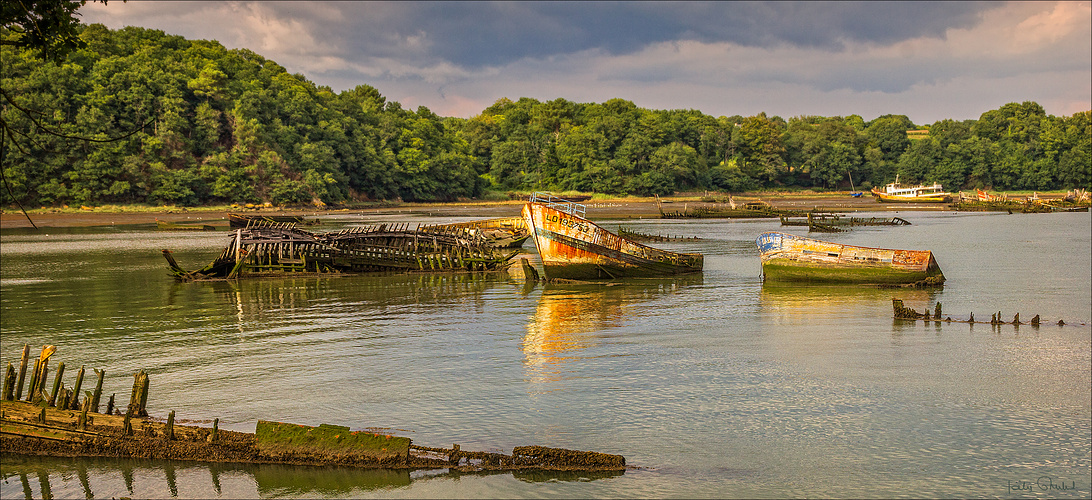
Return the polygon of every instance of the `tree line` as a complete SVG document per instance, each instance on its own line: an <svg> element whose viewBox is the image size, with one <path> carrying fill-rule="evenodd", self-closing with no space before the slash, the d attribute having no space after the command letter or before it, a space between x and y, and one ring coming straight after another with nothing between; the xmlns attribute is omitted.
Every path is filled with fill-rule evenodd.
<svg viewBox="0 0 1092 500"><path fill-rule="evenodd" d="M486 197L495 192L542 190L647 195L699 190L743 191L791 188L863 189L890 182L939 182L949 189L971 188L1048 190L1092 187L1092 111L1065 117L1048 116L1037 102L1011 103L967 121L944 120L919 127L902 115L884 115L868 122L856 115L844 117L710 116L695 110L648 110L620 98L600 103L501 99L472 118L440 117L424 107L408 111L367 84L336 93L247 49L228 50L216 41L192 40L134 26L114 31L96 23L76 28L82 45L58 61L10 44L0 46L2 87L6 97L0 109L10 139L3 145L4 204L44 205L87 204L344 203L372 200L441 201ZM17 35L6 27L0 35L10 40Z"/></svg>

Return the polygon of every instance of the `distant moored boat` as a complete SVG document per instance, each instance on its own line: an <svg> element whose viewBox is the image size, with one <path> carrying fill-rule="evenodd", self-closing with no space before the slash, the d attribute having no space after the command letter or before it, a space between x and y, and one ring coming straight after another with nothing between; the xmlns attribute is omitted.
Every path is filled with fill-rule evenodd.
<svg viewBox="0 0 1092 500"><path fill-rule="evenodd" d="M945 192L939 182L929 186L920 185L912 186L906 186L899 183L896 176L896 182L887 184L882 190L874 187L871 191L878 201L882 203L904 202L915 203L950 203L953 199L952 193Z"/></svg>

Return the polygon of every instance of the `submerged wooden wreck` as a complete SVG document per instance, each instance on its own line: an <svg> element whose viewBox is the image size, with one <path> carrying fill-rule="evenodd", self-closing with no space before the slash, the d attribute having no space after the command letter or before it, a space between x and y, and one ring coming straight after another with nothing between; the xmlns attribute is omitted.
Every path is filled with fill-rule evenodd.
<svg viewBox="0 0 1092 500"><path fill-rule="evenodd" d="M853 217L830 213L808 213L806 217L800 218L781 216L781 226L808 226L810 231L825 232L843 232L845 227L868 226L891 226L910 225L910 222L899 217Z"/></svg>
<svg viewBox="0 0 1092 500"><path fill-rule="evenodd" d="M44 346L41 356L31 357L29 345L24 345L18 377L13 364L8 364L0 410L0 449L5 455L11 453L52 456L117 457L205 462L272 463L303 465L396 469L456 468L462 470L527 470L624 471L626 460L620 455L538 446L516 446L510 454L463 450L456 444L449 448L417 446L410 438L352 429L346 426L324 424L313 426L259 420L253 433L219 430L217 418L211 428L175 424L175 411L169 412L165 421L150 417L145 409L148 399L148 375L142 370L135 375L132 395L128 406L115 408L112 395L103 414L99 405L105 370L94 370L98 375L97 387L81 399L80 390L84 374L83 367L78 373L73 391L64 388L64 362L57 363L52 392L47 391L48 361L55 350L53 346ZM30 388L24 400L22 389L30 362L34 365L30 380Z"/></svg>
<svg viewBox="0 0 1092 500"><path fill-rule="evenodd" d="M496 247L483 233L461 228L419 225L411 228L409 224L365 226L326 233L314 233L295 227L293 223L253 222L249 227L233 231L227 246L213 262L198 270L188 271L180 267L169 250L162 251L175 278L184 281L211 279L232 279L245 276L293 273L347 273L437 271L490 271L503 269L517 251Z"/></svg>
<svg viewBox="0 0 1092 500"><path fill-rule="evenodd" d="M295 215L269 215L228 213L229 227L233 229L245 228L253 224L278 223L311 224L316 224L318 220L306 220L303 216Z"/></svg>
<svg viewBox="0 0 1092 500"><path fill-rule="evenodd" d="M870 284L875 285L938 285L943 283L944 277L930 250L901 250L863 247L822 241L795 235L778 232L764 232L755 240L760 252L764 279L770 281L787 281Z"/></svg>
<svg viewBox="0 0 1092 500"><path fill-rule="evenodd" d="M160 220L157 217L156 221L158 230L165 231L215 231L216 227L212 225L195 223L196 224L186 224Z"/></svg>
<svg viewBox="0 0 1092 500"><path fill-rule="evenodd" d="M523 214L531 231L542 261L546 278L580 280L667 276L700 272L705 258L699 253L676 253L647 246L612 233L584 218L585 209L583 205L542 193L534 193L523 209Z"/></svg>

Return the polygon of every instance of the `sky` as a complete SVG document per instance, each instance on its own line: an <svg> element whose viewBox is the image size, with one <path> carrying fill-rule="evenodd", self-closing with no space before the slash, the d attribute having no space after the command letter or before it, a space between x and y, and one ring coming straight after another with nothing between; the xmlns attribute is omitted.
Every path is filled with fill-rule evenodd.
<svg viewBox="0 0 1092 500"><path fill-rule="evenodd" d="M712 116L845 116L857 114L867 121L886 114L906 115L918 126L946 119L967 120L1011 102L1036 101L1051 115L1064 116L1092 109L1092 2L523 2L289 2L161 2L112 0L106 5L90 2L80 9L81 21L116 29L133 25L194 39L216 40L229 49L246 48L338 93L366 83L410 111L424 106L441 116L473 117L501 98L563 99L587 104L621 97L649 110L695 109Z"/></svg>

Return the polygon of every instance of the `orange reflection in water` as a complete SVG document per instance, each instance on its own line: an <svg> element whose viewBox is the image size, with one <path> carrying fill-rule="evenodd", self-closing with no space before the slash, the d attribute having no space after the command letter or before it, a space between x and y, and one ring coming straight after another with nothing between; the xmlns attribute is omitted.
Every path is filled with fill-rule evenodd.
<svg viewBox="0 0 1092 500"><path fill-rule="evenodd" d="M628 324L634 305L646 302L679 290L687 285L701 283L701 275L684 277L655 278L618 283L550 285L544 289L534 314L527 325L527 329L521 348L524 353L528 379L536 383L554 382L566 378L566 374L578 369L578 365L568 365L582 358L581 351L598 344L599 332Z"/></svg>

